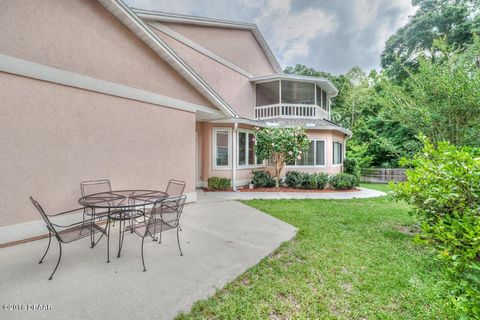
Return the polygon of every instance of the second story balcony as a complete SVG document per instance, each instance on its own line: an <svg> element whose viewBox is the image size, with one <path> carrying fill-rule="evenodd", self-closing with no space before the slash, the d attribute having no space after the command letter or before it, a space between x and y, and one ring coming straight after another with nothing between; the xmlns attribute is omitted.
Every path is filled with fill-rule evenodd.
<svg viewBox="0 0 480 320"><path fill-rule="evenodd" d="M256 119L260 120L278 118L291 118L293 119L304 118L325 119L330 120L330 98L336 95L338 91L327 79L312 77L305 77L281 74L267 77L261 77L254 79L255 85L255 100L254 115Z"/></svg>

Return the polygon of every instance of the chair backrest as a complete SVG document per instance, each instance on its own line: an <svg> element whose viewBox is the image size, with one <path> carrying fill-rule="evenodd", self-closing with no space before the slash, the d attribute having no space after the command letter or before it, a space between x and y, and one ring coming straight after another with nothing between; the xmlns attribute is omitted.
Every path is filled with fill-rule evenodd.
<svg viewBox="0 0 480 320"><path fill-rule="evenodd" d="M168 183L166 190L166 192L169 196L170 197L178 197L183 195L186 186L186 182L184 181L177 180L173 179L171 179Z"/></svg>
<svg viewBox="0 0 480 320"><path fill-rule="evenodd" d="M161 217L163 214L167 214L176 213L177 215L177 219L178 221L183 211L186 201L186 195L183 195L178 197L173 198L169 198L166 200L161 200L155 203L152 212L154 214L158 213Z"/></svg>
<svg viewBox="0 0 480 320"><path fill-rule="evenodd" d="M111 182L107 179L104 179L100 180L82 181L80 184L81 192L82 196L105 192L110 192L112 191Z"/></svg>
<svg viewBox="0 0 480 320"><path fill-rule="evenodd" d="M46 223L47 229L48 229L55 234L54 235L58 238L59 236L56 230L50 221L47 214L45 212L39 203L35 200L34 200L32 196L30 196L30 200L42 217L45 223Z"/></svg>

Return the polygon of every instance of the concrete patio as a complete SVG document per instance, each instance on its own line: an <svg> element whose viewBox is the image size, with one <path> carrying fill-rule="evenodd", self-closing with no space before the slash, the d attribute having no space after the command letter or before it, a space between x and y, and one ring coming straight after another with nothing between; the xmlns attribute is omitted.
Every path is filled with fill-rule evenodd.
<svg viewBox="0 0 480 320"><path fill-rule="evenodd" d="M106 263L106 241L102 240L96 248L89 249L89 238L64 246L62 261L52 281L46 281L58 258L58 247L55 240L43 264L36 264L47 244L46 239L0 249L0 319L170 319L180 312L189 310L194 302L208 297L273 251L283 242L292 238L297 230L292 226L238 202L216 200L201 196L199 202L186 206L182 220L181 238L184 257L179 255L174 231L166 232L161 245L147 240L145 247L145 258L148 271L142 272L140 253L141 239L133 234L126 234L121 258L112 257L110 265ZM51 310L44 311L4 311L4 305L25 305L29 304L50 304ZM117 249L116 234L112 234L111 252Z"/></svg>

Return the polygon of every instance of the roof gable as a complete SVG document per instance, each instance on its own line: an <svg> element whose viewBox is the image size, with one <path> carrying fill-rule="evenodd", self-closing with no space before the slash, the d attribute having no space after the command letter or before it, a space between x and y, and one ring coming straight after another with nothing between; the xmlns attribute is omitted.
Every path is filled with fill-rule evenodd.
<svg viewBox="0 0 480 320"><path fill-rule="evenodd" d="M205 28L211 27L210 30L220 29L243 30L247 30L251 32L262 50L268 61L273 69L274 73L282 73L283 71L270 48L258 28L256 24L232 21L210 18L192 16L147 10L133 8L132 10L142 19L160 21L166 23L178 24L194 26Z"/></svg>

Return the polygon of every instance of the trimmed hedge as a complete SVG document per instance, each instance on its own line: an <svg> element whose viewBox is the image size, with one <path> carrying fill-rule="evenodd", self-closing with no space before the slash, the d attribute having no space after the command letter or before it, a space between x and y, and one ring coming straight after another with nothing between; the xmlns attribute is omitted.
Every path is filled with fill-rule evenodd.
<svg viewBox="0 0 480 320"><path fill-rule="evenodd" d="M357 185L357 181L358 181L357 177L351 174L347 173L341 173L330 177L330 183L333 189L338 190L343 190L352 189Z"/></svg>
<svg viewBox="0 0 480 320"><path fill-rule="evenodd" d="M260 170L255 170L254 169L253 174L252 182L255 188L272 187L276 186L275 185L275 181L274 179L268 171Z"/></svg>
<svg viewBox="0 0 480 320"><path fill-rule="evenodd" d="M231 188L231 179L227 178L213 177L211 177L207 179L208 185L208 189L211 190L223 190Z"/></svg>
<svg viewBox="0 0 480 320"><path fill-rule="evenodd" d="M313 189L324 189L328 182L328 174L324 173L310 173L294 171L290 171L286 173L285 182L287 186L292 188Z"/></svg>

